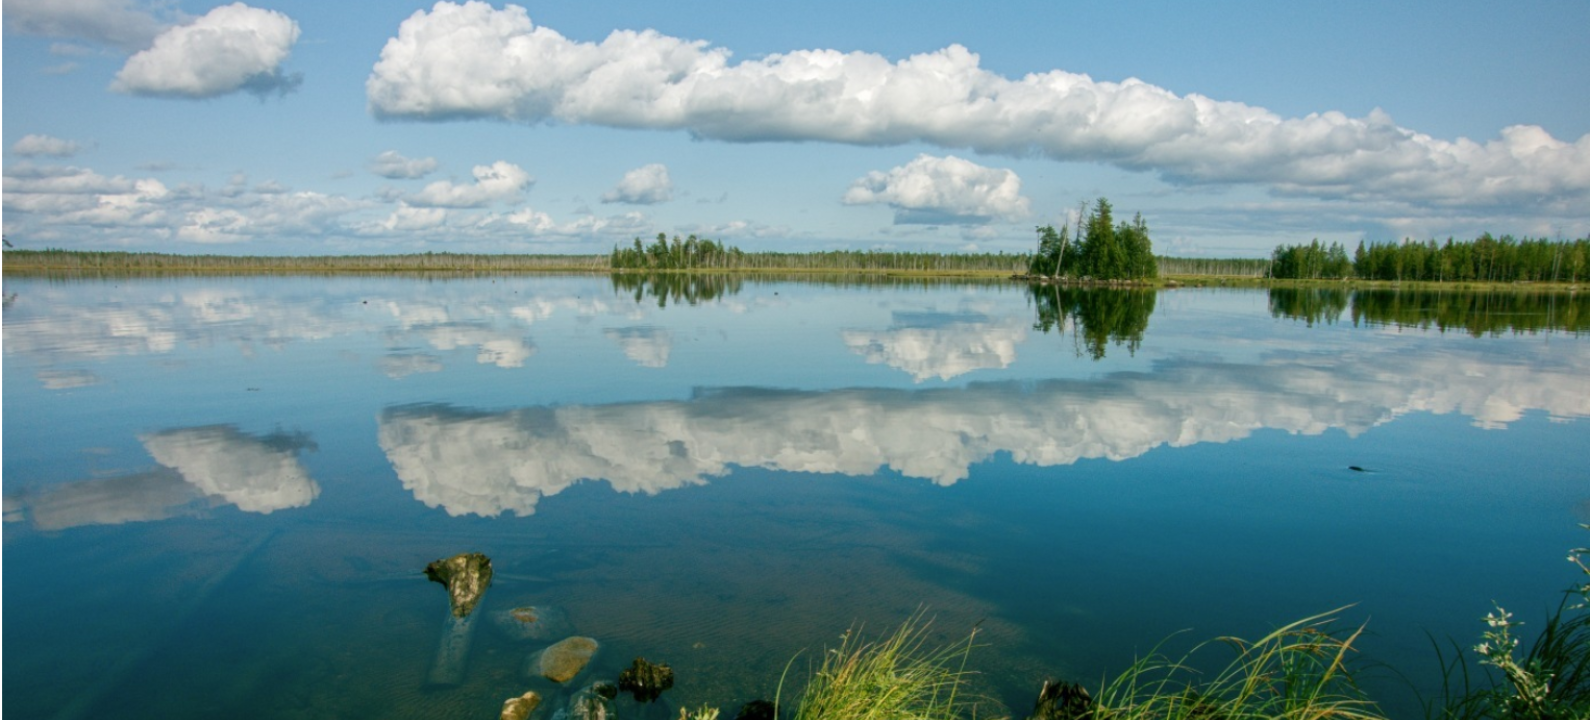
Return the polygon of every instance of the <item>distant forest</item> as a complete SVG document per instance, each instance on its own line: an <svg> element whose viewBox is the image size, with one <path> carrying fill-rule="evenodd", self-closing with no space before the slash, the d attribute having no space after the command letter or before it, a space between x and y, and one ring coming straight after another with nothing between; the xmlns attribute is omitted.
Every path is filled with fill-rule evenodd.
<svg viewBox="0 0 1590 720"><path fill-rule="evenodd" d="M1038 227L1039 245L1033 253L952 253L851 250L800 252L750 252L705 238L658 235L649 245L636 238L630 247L616 247L606 255L481 254L438 252L387 255L291 256L194 255L144 252L5 249L3 267L6 274L50 275L227 274L289 274L601 272L632 273L687 272L827 273L865 275L1060 278L1139 281L1168 276L1190 276L1292 279L1346 279L1447 282L1582 282L1590 279L1590 239L1559 241L1483 236L1471 242L1361 244L1351 257L1340 243L1279 245L1269 259L1174 258L1153 255L1146 223L1139 214L1130 222L1114 223L1108 202L1102 199L1090 210L1084 205L1079 229Z"/></svg>
<svg viewBox="0 0 1590 720"><path fill-rule="evenodd" d="M691 235L681 240L677 235L670 240L665 233L659 233L649 245L636 238L629 248L615 247L609 257L609 267L614 270L664 271L690 269L723 270L817 270L848 271L959 272L963 271L1013 273L1027 267L1027 254L989 253L959 253L953 254L886 251L759 252L747 253L737 248Z"/></svg>
<svg viewBox="0 0 1590 720"><path fill-rule="evenodd" d="M1307 244L1277 246L1272 255L1268 276L1279 279L1356 279L1394 281L1464 282L1577 282L1590 278L1590 238L1567 241L1492 236L1487 233L1472 241L1462 242L1449 239L1441 245L1435 241L1367 244L1360 242L1351 259L1340 243L1322 244L1317 240Z"/></svg>

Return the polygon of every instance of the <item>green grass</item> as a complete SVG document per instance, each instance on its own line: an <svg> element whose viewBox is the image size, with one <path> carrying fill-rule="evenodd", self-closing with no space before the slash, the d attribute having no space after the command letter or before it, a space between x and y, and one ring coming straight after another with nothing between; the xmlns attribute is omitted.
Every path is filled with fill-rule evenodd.
<svg viewBox="0 0 1590 720"><path fill-rule="evenodd" d="M1090 717L1094 720L1258 720L1378 720L1383 717L1374 703L1367 698L1352 679L1352 658L1362 627L1343 634L1331 630L1333 614L1322 614L1285 625L1254 642L1228 637L1200 645L1185 656L1173 660L1155 652L1104 683L1095 697ZM1233 650L1235 656L1219 671L1206 675L1193 669L1193 655L1208 652L1212 644Z"/></svg>
<svg viewBox="0 0 1590 720"><path fill-rule="evenodd" d="M963 642L943 647L929 646L927 633L930 624L919 611L885 639L864 641L860 628L853 628L844 634L839 647L826 650L820 665L808 680L796 707L793 720L951 720L975 709L962 692L969 673L964 668L976 634L975 629ZM778 706L789 667L780 682Z"/></svg>

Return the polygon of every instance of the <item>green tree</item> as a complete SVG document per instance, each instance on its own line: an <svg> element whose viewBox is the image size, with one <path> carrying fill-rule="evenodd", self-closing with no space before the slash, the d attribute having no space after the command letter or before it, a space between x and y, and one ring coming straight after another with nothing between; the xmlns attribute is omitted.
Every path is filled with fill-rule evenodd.
<svg viewBox="0 0 1590 720"><path fill-rule="evenodd" d="M1060 275L1069 234L1069 225L1063 225L1058 234L1052 225L1036 227L1039 238L1038 249L1029 262L1028 274L1033 276L1054 277Z"/></svg>

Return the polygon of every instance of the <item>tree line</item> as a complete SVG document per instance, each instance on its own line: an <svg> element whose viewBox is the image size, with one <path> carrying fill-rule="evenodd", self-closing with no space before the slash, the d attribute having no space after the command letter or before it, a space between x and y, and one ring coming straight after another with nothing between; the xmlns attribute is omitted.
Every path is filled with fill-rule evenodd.
<svg viewBox="0 0 1590 720"><path fill-rule="evenodd" d="M1278 279L1337 279L1354 278L1370 280L1450 282L1577 282L1590 278L1590 238L1566 241L1527 238L1517 239L1507 234L1498 238L1486 233L1472 241L1459 241L1449 238L1443 244L1436 241L1368 244L1361 241L1350 259L1339 242L1324 246L1317 240L1307 244L1277 246L1271 256L1269 276Z"/></svg>
<svg viewBox="0 0 1590 720"><path fill-rule="evenodd" d="M257 256L189 255L168 253L45 249L41 250L7 250L4 255L5 272L40 273L61 272L95 274L223 273L303 273L462 272L496 273L562 271L588 272L606 270L605 258L598 255L471 254L440 252L392 255L306 256Z"/></svg>
<svg viewBox="0 0 1590 720"><path fill-rule="evenodd" d="M1030 276L1052 278L1072 278L1102 281L1130 281L1158 278L1160 264L1154 254L1146 223L1139 212L1131 222L1115 223L1112 216L1113 208L1107 199L1100 197L1090 210L1085 204L1078 209L1075 239L1068 222L1057 232L1052 225L1038 227L1039 243L1029 262L1027 271Z"/></svg>
<svg viewBox="0 0 1590 720"><path fill-rule="evenodd" d="M658 271L693 269L722 270L825 270L863 272L882 271L915 272L1017 272L1026 266L1028 259L1026 254L990 253L959 253L953 254L872 250L848 250L801 252L750 252L692 235L682 239L676 235L671 239L664 233L659 233L649 245L637 238L629 248L615 247L608 258L611 269Z"/></svg>

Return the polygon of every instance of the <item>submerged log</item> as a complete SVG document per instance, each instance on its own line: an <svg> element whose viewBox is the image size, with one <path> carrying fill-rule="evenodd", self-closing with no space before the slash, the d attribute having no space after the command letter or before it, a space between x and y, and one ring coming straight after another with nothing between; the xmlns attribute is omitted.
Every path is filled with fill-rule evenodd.
<svg viewBox="0 0 1590 720"><path fill-rule="evenodd" d="M427 681L433 685L457 685L462 681L475 624L471 614L491 582L492 572L490 559L480 553L462 553L452 557L433 561L426 566L425 574L428 579L446 585L449 595L450 611Z"/></svg>
<svg viewBox="0 0 1590 720"><path fill-rule="evenodd" d="M474 631L475 618L449 614L442 635L427 681L430 685L441 686L454 686L462 682Z"/></svg>
<svg viewBox="0 0 1590 720"><path fill-rule="evenodd" d="M463 553L449 558L434 561L426 566L425 573L428 579L445 585L448 589L453 616L460 618L467 617L474 609L490 584L492 576L491 561L482 553Z"/></svg>

